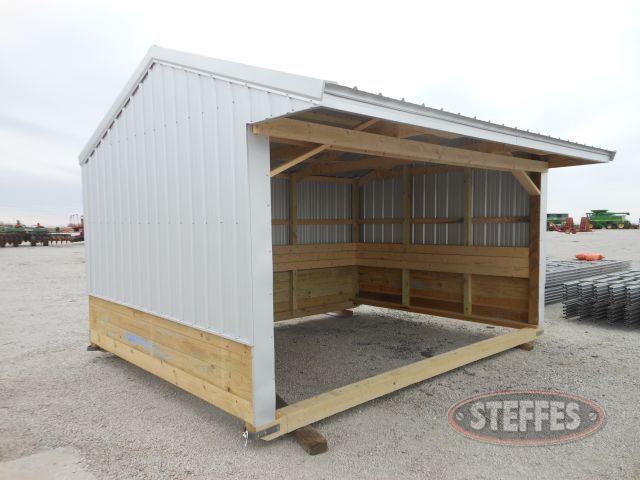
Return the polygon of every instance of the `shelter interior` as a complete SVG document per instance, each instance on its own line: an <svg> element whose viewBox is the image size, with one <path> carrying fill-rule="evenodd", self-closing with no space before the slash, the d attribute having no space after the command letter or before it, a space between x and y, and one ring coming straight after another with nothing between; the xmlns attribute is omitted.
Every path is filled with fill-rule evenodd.
<svg viewBox="0 0 640 480"><path fill-rule="evenodd" d="M512 327L534 326L538 324L538 287L540 203L540 173L552 166L572 165L573 159L520 147L479 140L454 134L319 108L254 126L254 132L270 136L272 189L272 213L275 320L279 320L351 308L361 303ZM488 164L492 170L479 168Z"/></svg>
<svg viewBox="0 0 640 480"><path fill-rule="evenodd" d="M479 359L530 342L540 333L539 318L541 176L549 167L571 165L576 160L510 145L493 143L443 132L319 108L255 124L252 132L270 138L274 293L274 316L276 321L349 309L364 304L514 328L513 331L390 371L278 409L272 426L248 427L269 440L364 402Z"/></svg>

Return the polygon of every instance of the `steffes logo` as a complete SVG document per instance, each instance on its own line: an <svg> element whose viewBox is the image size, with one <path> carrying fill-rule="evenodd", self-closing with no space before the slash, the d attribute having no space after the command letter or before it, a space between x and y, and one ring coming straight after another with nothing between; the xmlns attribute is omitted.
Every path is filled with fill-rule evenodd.
<svg viewBox="0 0 640 480"><path fill-rule="evenodd" d="M577 440L598 431L604 425L605 411L594 402L579 396L563 392L540 390L510 390L482 394L464 400L451 407L448 413L448 421L453 429L471 438L496 444L513 445L547 445Z"/></svg>

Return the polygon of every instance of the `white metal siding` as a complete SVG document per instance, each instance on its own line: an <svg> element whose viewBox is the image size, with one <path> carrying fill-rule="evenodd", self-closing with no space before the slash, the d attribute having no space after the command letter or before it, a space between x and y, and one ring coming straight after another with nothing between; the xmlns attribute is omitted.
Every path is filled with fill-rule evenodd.
<svg viewBox="0 0 640 480"><path fill-rule="evenodd" d="M87 261L89 293L113 301L250 344L253 342L251 284L251 241L247 147L247 124L311 107L311 102L172 66L156 64L149 72L83 167L88 253Z"/></svg>

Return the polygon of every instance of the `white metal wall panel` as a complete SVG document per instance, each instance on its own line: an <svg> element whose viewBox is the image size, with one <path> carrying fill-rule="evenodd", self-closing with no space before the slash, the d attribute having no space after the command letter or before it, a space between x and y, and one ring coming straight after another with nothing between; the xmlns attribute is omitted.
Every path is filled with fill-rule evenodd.
<svg viewBox="0 0 640 480"><path fill-rule="evenodd" d="M326 219L342 219L346 220L351 218L351 184L309 181L303 181L297 185L297 208L299 219L319 220ZM352 230L350 224L311 225L302 225L297 226L299 244L340 243L350 242Z"/></svg>
<svg viewBox="0 0 640 480"><path fill-rule="evenodd" d="M529 196L511 173L485 170L473 170L473 213L475 217L524 216L529 216ZM473 228L474 245L486 246L525 247L529 244L529 223L486 224L476 223Z"/></svg>
<svg viewBox="0 0 640 480"><path fill-rule="evenodd" d="M253 343L251 272L251 231L247 150L247 124L311 107L311 102L241 83L237 83L171 66L156 64L141 83L83 167L83 182L88 251L88 293L249 344Z"/></svg>
<svg viewBox="0 0 640 480"><path fill-rule="evenodd" d="M403 214L402 179L398 177L368 182L360 188L360 218L365 219L401 219ZM367 243L402 243L402 224L362 224L360 231L361 241Z"/></svg>
<svg viewBox="0 0 640 480"><path fill-rule="evenodd" d="M439 218L447 217L462 218L464 214L463 200L464 196L464 171L451 171L434 174L422 175L413 177L413 195L412 210L414 218ZM451 245L462 245L464 241L463 232L463 225L459 223L451 223L449 224L416 224L412 226L413 243L418 244Z"/></svg>

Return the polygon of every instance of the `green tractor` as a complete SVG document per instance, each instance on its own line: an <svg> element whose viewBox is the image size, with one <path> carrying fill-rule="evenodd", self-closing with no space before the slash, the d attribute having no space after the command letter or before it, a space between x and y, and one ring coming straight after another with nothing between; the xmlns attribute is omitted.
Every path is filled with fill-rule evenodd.
<svg viewBox="0 0 640 480"><path fill-rule="evenodd" d="M42 243L43 246L48 246L51 239L51 235L47 229L38 223L37 223L35 227L29 228L27 232L27 241L29 241L31 246L35 246L39 243Z"/></svg>
<svg viewBox="0 0 640 480"><path fill-rule="evenodd" d="M591 225L592 229L626 229L630 228L631 224L626 218L627 215L631 215L627 212L610 212L604 208L600 210L593 210L586 214Z"/></svg>
<svg viewBox="0 0 640 480"><path fill-rule="evenodd" d="M26 228L18 220L14 226L8 226L0 227L0 247L5 247L7 244L16 247L20 246L20 244L28 238L28 234Z"/></svg>

